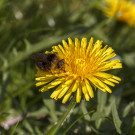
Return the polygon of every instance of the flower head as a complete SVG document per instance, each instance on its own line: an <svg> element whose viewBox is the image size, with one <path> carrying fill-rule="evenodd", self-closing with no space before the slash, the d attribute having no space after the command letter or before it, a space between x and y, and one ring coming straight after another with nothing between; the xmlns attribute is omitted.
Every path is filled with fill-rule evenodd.
<svg viewBox="0 0 135 135"><path fill-rule="evenodd" d="M135 3L134 3L130 0L102 0L108 5L105 7L100 7L102 11L106 14L106 16L110 17L110 18L115 16L118 21L123 21L130 25L131 26L135 26Z"/></svg>
<svg viewBox="0 0 135 135"><path fill-rule="evenodd" d="M96 87L105 92L113 93L112 92L108 85L113 86L121 80L119 77L106 73L104 72L113 69L122 68L122 63L121 65L120 60L109 60L112 58L116 56L117 55L113 52L114 50L106 45L102 48L102 41L97 40L95 44L93 43L93 39L92 37L88 43L86 38L82 38L81 43L76 37L75 39L75 43L70 39L72 38L68 38L68 43L64 40L62 40L63 46L59 45L57 46L53 46L52 54L54 53L58 55L60 63L64 60L59 68L58 65L59 61L56 66L47 71L46 71L39 69L36 75L36 80L38 81L35 86L39 86L44 85L39 91L43 92L55 87L57 87L56 88L51 95L51 98L53 98L56 100L63 97L62 103L64 103L68 100L72 93L76 93L76 101L78 104L81 100L83 94L87 102L88 101L94 97L93 87ZM46 54L48 53L50 52L46 52Z"/></svg>

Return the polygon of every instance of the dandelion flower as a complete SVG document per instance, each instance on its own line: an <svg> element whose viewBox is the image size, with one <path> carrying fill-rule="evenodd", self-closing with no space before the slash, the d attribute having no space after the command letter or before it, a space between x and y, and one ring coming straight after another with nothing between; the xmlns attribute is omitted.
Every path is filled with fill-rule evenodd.
<svg viewBox="0 0 135 135"><path fill-rule="evenodd" d="M35 86L42 86L40 90L38 91L42 92L46 91L52 88L54 88L54 90L50 97L56 100L61 98L63 97L62 103L66 103L70 97L73 93L76 94L76 101L78 104L81 100L83 94L87 102L88 101L95 96L94 95L93 87L96 87L104 92L107 92L112 93L112 91L109 87L109 85L111 86L115 86L115 83L120 83L118 82L122 80L118 77L104 72L113 69L122 68L122 63L121 65L120 60L112 60L111 58L115 57L117 55L112 51L114 51L110 46L109 48L106 44L103 48L102 45L102 41L98 40L97 40L94 45L92 37L89 42L87 42L87 38L82 38L81 43L76 37L74 43L71 38L68 38L68 43L64 40L62 40L63 46L59 44L58 46L53 46L52 49L51 53L57 53L62 61L63 59L64 61L64 69L62 68L53 68L52 70L46 71L39 69L38 70L36 76L36 80L38 81Z"/></svg>
<svg viewBox="0 0 135 135"><path fill-rule="evenodd" d="M106 4L108 6L103 7L103 6L99 8L106 14L106 16L110 17L110 18L115 16L118 21L122 21L125 22L131 26L135 26L135 3L134 3L130 0L103 0Z"/></svg>

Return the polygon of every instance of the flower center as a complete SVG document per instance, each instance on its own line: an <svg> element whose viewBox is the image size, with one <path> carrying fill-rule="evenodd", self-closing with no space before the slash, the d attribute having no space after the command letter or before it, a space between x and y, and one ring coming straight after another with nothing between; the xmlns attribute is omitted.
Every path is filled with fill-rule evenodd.
<svg viewBox="0 0 135 135"><path fill-rule="evenodd" d="M83 69L83 66L84 68L86 64L84 59L80 58L79 58L75 60L75 64L78 65L78 68Z"/></svg>
<svg viewBox="0 0 135 135"><path fill-rule="evenodd" d="M86 72L87 64L85 60L86 59L81 58L77 58L73 63L73 68L72 69L73 73L79 76L84 76Z"/></svg>

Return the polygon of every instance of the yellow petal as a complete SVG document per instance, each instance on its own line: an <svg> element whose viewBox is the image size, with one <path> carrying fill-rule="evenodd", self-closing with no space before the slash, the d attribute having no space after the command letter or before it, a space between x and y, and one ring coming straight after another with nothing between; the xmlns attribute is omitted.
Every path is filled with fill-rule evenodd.
<svg viewBox="0 0 135 135"><path fill-rule="evenodd" d="M107 73L102 72L98 72L93 75L96 76L104 78L112 78L112 75Z"/></svg>
<svg viewBox="0 0 135 135"><path fill-rule="evenodd" d="M108 54L103 56L101 59L102 59L101 62L103 62L112 58L116 56L116 54L114 53L110 54Z"/></svg>
<svg viewBox="0 0 135 135"><path fill-rule="evenodd" d="M98 88L102 89L100 90L104 90L104 89L110 93L112 93L111 89L101 81L95 77L91 78L95 81L95 84L96 82L99 87Z"/></svg>
<svg viewBox="0 0 135 135"><path fill-rule="evenodd" d="M93 37L91 37L90 42L89 41L88 46L86 50L86 56L89 54L92 48L93 42Z"/></svg>
<svg viewBox="0 0 135 135"><path fill-rule="evenodd" d="M81 84L83 93L86 94L87 93L87 89L84 81L82 81Z"/></svg>
<svg viewBox="0 0 135 135"><path fill-rule="evenodd" d="M80 86L77 88L76 101L78 104L81 100L81 98L82 92Z"/></svg>
<svg viewBox="0 0 135 135"><path fill-rule="evenodd" d="M87 90L91 98L95 97L94 96L94 93L92 88L90 84L86 78L85 81L85 82Z"/></svg>
<svg viewBox="0 0 135 135"><path fill-rule="evenodd" d="M74 80L71 78L69 79L68 77L64 84L65 85L70 85ZM63 85L63 87L64 87L64 86Z"/></svg>
<svg viewBox="0 0 135 135"><path fill-rule="evenodd" d="M60 94L59 93L58 98L61 98L63 95L64 97L64 95L68 90L70 86L65 86L62 90Z"/></svg>
<svg viewBox="0 0 135 135"><path fill-rule="evenodd" d="M57 86L57 85L61 83L66 79L64 78L59 78L55 80L43 87L44 88L39 89L40 92L43 92L48 90L52 88Z"/></svg>
<svg viewBox="0 0 135 135"><path fill-rule="evenodd" d="M63 57L66 56L66 53L64 49L61 45L58 45L59 49L60 47L61 53Z"/></svg>
<svg viewBox="0 0 135 135"><path fill-rule="evenodd" d="M112 78L116 80L121 81L121 78L118 77L113 75L113 77Z"/></svg>
<svg viewBox="0 0 135 135"><path fill-rule="evenodd" d="M62 103L66 103L70 96L71 96L72 92L73 84L72 85L69 89L67 93L65 95L62 101Z"/></svg>
<svg viewBox="0 0 135 135"><path fill-rule="evenodd" d="M81 46L80 53L82 53L82 55L86 55L85 54L87 43L87 38L82 38L81 42Z"/></svg>
<svg viewBox="0 0 135 135"><path fill-rule="evenodd" d="M72 85L73 80L69 80L67 81L62 85L63 89L59 95L58 98L61 98L68 90Z"/></svg>
<svg viewBox="0 0 135 135"><path fill-rule="evenodd" d="M54 91L51 95L50 97L53 98L57 99L59 94L62 90L62 88L63 90L62 85L59 85Z"/></svg>
<svg viewBox="0 0 135 135"><path fill-rule="evenodd" d="M102 46L102 42L104 41L97 40L95 44L93 49L92 50L91 54L95 53L99 50L100 50Z"/></svg>
<svg viewBox="0 0 135 135"><path fill-rule="evenodd" d="M117 63L111 68L113 69L122 68L122 63Z"/></svg>
<svg viewBox="0 0 135 135"><path fill-rule="evenodd" d="M92 79L94 83L98 85L102 88L105 88L105 84L100 81L100 80L95 77L92 77L91 81Z"/></svg>
<svg viewBox="0 0 135 135"><path fill-rule="evenodd" d="M89 101L90 99L88 92L84 94L86 101Z"/></svg>
<svg viewBox="0 0 135 135"><path fill-rule="evenodd" d="M116 80L112 78L109 78L108 80L115 83L119 84L119 81Z"/></svg>
<svg viewBox="0 0 135 135"><path fill-rule="evenodd" d="M79 85L79 81L77 80L76 80L73 85L72 92L75 92L77 89Z"/></svg>
<svg viewBox="0 0 135 135"><path fill-rule="evenodd" d="M68 38L69 47L71 52L71 54L74 50L74 44L71 38Z"/></svg>
<svg viewBox="0 0 135 135"><path fill-rule="evenodd" d="M62 56L63 54L63 53L59 47L57 46L53 46L53 48L58 54ZM59 46L60 46L60 45L59 44Z"/></svg>
<svg viewBox="0 0 135 135"><path fill-rule="evenodd" d="M78 57L80 54L80 42L77 37L76 39L75 37L75 52L74 52Z"/></svg>
<svg viewBox="0 0 135 135"><path fill-rule="evenodd" d="M65 51L68 51L69 49L69 47L66 41L64 40L62 40L63 46Z"/></svg>
<svg viewBox="0 0 135 135"><path fill-rule="evenodd" d="M114 87L116 85L110 81L105 79L104 81L103 79L103 82L109 85Z"/></svg>
<svg viewBox="0 0 135 135"><path fill-rule="evenodd" d="M54 86L58 85L64 81L62 80L66 80L64 78L61 78L57 79L53 81L49 84L54 85L56 85Z"/></svg>
<svg viewBox="0 0 135 135"><path fill-rule="evenodd" d="M45 84L49 82L47 81L41 81L43 82L38 82L37 81L36 86L40 86Z"/></svg>
<svg viewBox="0 0 135 135"><path fill-rule="evenodd" d="M104 71L108 70L113 69L113 66L114 68L116 64L120 62L120 60L113 60L105 62L104 61L104 65L101 65L99 69L97 70Z"/></svg>
<svg viewBox="0 0 135 135"><path fill-rule="evenodd" d="M34 79L37 81L45 81L52 80L56 78L57 77L54 76L50 77L38 77Z"/></svg>

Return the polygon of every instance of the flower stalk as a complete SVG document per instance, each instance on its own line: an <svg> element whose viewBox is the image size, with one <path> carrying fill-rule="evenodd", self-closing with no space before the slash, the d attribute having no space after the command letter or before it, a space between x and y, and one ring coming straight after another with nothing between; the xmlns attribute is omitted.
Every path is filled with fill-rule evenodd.
<svg viewBox="0 0 135 135"><path fill-rule="evenodd" d="M61 128L63 124L67 119L70 114L71 116L71 112L72 113L75 106L76 105L75 96L73 96L70 103L69 104L66 110L57 122L56 124L52 126L50 130L45 134L48 135L56 135L56 134L60 128Z"/></svg>

